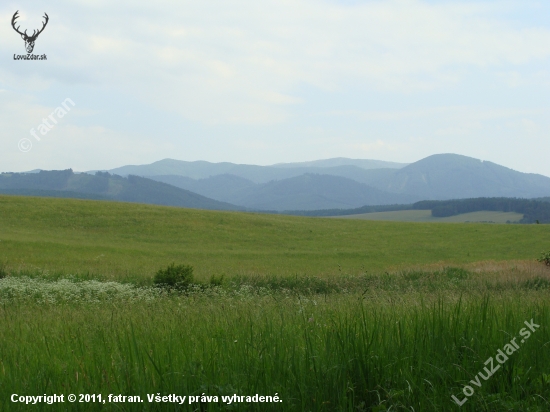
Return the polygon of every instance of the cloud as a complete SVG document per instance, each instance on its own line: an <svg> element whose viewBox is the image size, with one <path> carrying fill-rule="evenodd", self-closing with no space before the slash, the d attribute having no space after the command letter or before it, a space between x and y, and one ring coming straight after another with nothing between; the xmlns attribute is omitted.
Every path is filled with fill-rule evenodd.
<svg viewBox="0 0 550 412"><path fill-rule="evenodd" d="M173 149L172 143L163 141L152 141L143 136L117 132L98 125L90 126L79 126L75 123L83 117L91 116L91 112L69 104L70 110L61 119L54 115L57 125L47 117L54 112L55 108L62 105L62 100L55 106L49 107L38 104L31 96L15 94L5 90L0 90L0 123L4 126L0 138L0 161L4 171L24 171L38 168L53 169L76 167L80 170L111 168L121 162L134 163L146 158L150 161L158 160L162 153ZM25 153L19 150L18 144L23 139L28 139L32 145L32 149ZM43 135L38 132L38 126L45 120L53 127ZM30 132L34 128L38 141Z"/></svg>
<svg viewBox="0 0 550 412"><path fill-rule="evenodd" d="M306 0L283 1L268 0L252 4L245 0L186 2L175 3L161 0L153 3L142 1L103 2L99 7L95 2L81 1L76 3L60 1L50 14L51 26L39 45L57 57L43 81L65 82L67 72L73 72L68 81L109 85L165 110L173 110L186 118L212 124L270 124L284 122L292 109L287 106L304 103L297 90L303 84L323 90L336 91L352 87L404 93L456 85L464 80L459 67L498 68L508 64L519 65L550 58L550 30L546 28L517 28L489 17L492 9L500 7L497 3L480 4L453 2L434 4L412 0L372 1L349 7L327 2ZM4 52L21 42L3 26L0 50ZM4 9L1 15L2 21L8 19L11 12Z"/></svg>
<svg viewBox="0 0 550 412"><path fill-rule="evenodd" d="M536 7L550 8L539 2L484 2L399 0L347 2L321 0L203 1L56 0L47 5L23 0L22 5L0 5L0 21L9 22L16 8L20 8L22 27L39 27L44 10L50 15L50 23L36 43L36 53L48 53L48 62L14 62L10 56L24 52L23 42L7 23L0 25L0 55L7 59L0 67L0 88L5 90L0 106L4 134L0 135L1 159L11 166L34 168L72 163L79 169L112 167L125 162L140 163L168 156L269 163L336 156L353 157L357 150L370 151L388 160L413 161L437 151L454 151L466 154L498 152L503 161L522 154L518 136L527 135L536 146L550 149L540 138L547 125L548 102L541 91L550 88L550 26L518 15ZM18 157L9 160L20 136L24 136L67 95L77 101L78 109L32 153L42 153L39 166ZM526 153L521 161L530 167L533 163ZM514 137L505 122L516 125Z"/></svg>

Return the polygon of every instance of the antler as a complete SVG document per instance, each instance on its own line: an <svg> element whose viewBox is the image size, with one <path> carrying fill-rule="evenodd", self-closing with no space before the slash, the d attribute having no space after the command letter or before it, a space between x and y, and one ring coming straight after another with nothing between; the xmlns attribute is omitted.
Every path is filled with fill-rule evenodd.
<svg viewBox="0 0 550 412"><path fill-rule="evenodd" d="M18 28L15 27L16 19L20 17L19 15L18 17L18 12L17 10L12 19L12 26L16 32L28 39L33 40L37 38L40 33L44 30L49 20L49 17L46 12L44 18L45 18L45 22L43 22L43 26L39 31L33 30L33 34L29 37L26 29L24 33L18 30L20 26L16 27Z"/></svg>
<svg viewBox="0 0 550 412"><path fill-rule="evenodd" d="M36 38L44 29L48 23L49 19L49 18L46 12L44 17L43 15L44 19L45 17L45 23L44 21L43 26L35 35L34 30L33 33L32 38Z"/></svg>
<svg viewBox="0 0 550 412"><path fill-rule="evenodd" d="M12 21L12 26L16 32L23 36L27 36L26 31L23 34L20 30L19 32L19 26L16 28L15 26L16 20L19 16L18 17L18 12L17 10L13 16Z"/></svg>

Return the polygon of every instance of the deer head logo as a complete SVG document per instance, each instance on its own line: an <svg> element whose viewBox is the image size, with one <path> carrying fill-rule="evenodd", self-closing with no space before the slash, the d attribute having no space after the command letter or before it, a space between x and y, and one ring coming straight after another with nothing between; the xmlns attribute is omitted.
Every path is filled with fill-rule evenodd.
<svg viewBox="0 0 550 412"><path fill-rule="evenodd" d="M27 30L24 32L19 31L19 26L15 28L16 20L19 17L17 12L13 15L12 22L12 26L17 33L21 35L21 36L25 42L25 46L28 54L32 53L34 48L35 42L40 33L44 30L49 20L48 14L44 13L45 22L43 23L43 27L39 30L34 30L31 36L27 35Z"/></svg>

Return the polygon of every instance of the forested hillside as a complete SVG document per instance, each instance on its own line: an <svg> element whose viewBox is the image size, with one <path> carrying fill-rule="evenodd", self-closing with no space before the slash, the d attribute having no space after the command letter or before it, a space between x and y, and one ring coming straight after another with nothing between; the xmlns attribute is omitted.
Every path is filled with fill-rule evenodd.
<svg viewBox="0 0 550 412"><path fill-rule="evenodd" d="M207 198L198 194L163 183L136 176L123 177L103 172L98 172L94 175L84 173L76 174L70 169L59 171L41 171L37 173L0 173L0 193L33 196L60 197L65 198L69 197L100 200L112 200L194 208L216 210L244 210L237 206Z"/></svg>

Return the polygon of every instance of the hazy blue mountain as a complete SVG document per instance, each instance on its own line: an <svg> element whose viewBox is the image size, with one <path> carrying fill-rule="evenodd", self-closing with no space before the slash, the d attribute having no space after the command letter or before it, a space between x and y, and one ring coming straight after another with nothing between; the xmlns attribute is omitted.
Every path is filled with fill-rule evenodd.
<svg viewBox="0 0 550 412"><path fill-rule="evenodd" d="M369 205L408 203L420 200L437 200L482 197L521 197L530 198L550 195L550 178L544 176L517 172L496 164L458 155L442 154L429 157L399 169L384 168L367 170L354 165L327 167L280 168L279 171L288 172L292 175L285 178L283 174L277 174L278 178L268 182L258 179L258 173L272 172L273 168L257 166L256 181L232 174L222 174L200 179L178 176L151 176L151 178L221 201L256 209L280 210L293 209L311 210L329 208L353 208ZM233 168L237 173L246 169ZM400 197L390 196L390 194L405 195ZM312 178L316 173L322 177Z"/></svg>
<svg viewBox="0 0 550 412"><path fill-rule="evenodd" d="M328 175L306 174L280 181L274 181L260 185L247 193L242 193L240 199L234 199L237 205L246 205L250 208L276 210L280 211L287 210L305 210L343 208L351 208L366 205L375 205L405 203L411 203L418 199L413 196L391 194L346 178Z"/></svg>
<svg viewBox="0 0 550 412"><path fill-rule="evenodd" d="M550 178L542 175L518 172L494 163L456 154L441 154L430 156L396 171L392 174L370 184L379 189L394 193L414 195L423 199L452 199L486 197L520 197L529 198L550 196Z"/></svg>
<svg viewBox="0 0 550 412"><path fill-rule="evenodd" d="M225 174L204 179L194 180L186 177L176 176L156 176L150 177L215 199L256 210L311 210L329 208L352 208L367 205L373 205L403 203L410 203L419 199L413 196L388 193L343 177L329 175L305 174L296 177L259 184L250 181L237 176Z"/></svg>
<svg viewBox="0 0 550 412"><path fill-rule="evenodd" d="M351 165L323 166L313 166L291 167L277 165L273 166L246 165L229 163L213 163L202 161L189 162L170 159L165 159L151 164L138 166L130 165L109 170L110 173L125 176L129 174L148 177L173 175L186 177L194 179L203 179L219 175L228 174L247 179L255 183L266 183L273 180L281 180L302 175L306 173L327 174L349 178L367 184L380 179L380 175L386 176L391 174L397 169L388 167L383 169L369 169L355 165ZM329 162L337 158L319 162ZM385 164L390 162L379 162Z"/></svg>
<svg viewBox="0 0 550 412"><path fill-rule="evenodd" d="M131 175L146 176L171 175L176 175L188 177L195 179L199 179L221 174L231 173L233 169L243 167L253 170L262 166L246 165L240 165L227 162L217 163L213 163L205 161L196 161L190 162L171 159L164 159L147 165L129 165L109 170L107 172L123 176Z"/></svg>
<svg viewBox="0 0 550 412"><path fill-rule="evenodd" d="M41 196L74 197L90 199L113 200L192 208L218 210L243 210L243 208L211 199L192 192L163 183L136 176L123 177L100 172L94 175L86 174L74 174L71 169L60 171L41 171L37 173L6 173L0 174L0 193Z"/></svg>
<svg viewBox="0 0 550 412"><path fill-rule="evenodd" d="M368 159L355 159L343 158L334 158L304 162L284 163L275 164L271 166L282 168L320 167L327 168L325 167L348 166L355 166L364 169L381 169L385 168L394 169L399 169L408 165L407 163L399 163Z"/></svg>
<svg viewBox="0 0 550 412"><path fill-rule="evenodd" d="M188 177L174 175L160 176L149 176L150 179L169 184L217 200L232 203L229 199L241 199L244 194L260 185L238 176L227 174L223 174L203 179L192 179Z"/></svg>
<svg viewBox="0 0 550 412"><path fill-rule="evenodd" d="M550 197L550 178L541 175L522 173L493 163L455 154L438 154L400 168L390 167L371 169L366 167L381 165L388 166L388 162L338 158L318 161L268 166L242 165L230 163L190 162L167 159L143 166L124 166L111 171L129 177L105 174L75 174L71 171L43 172L23 174L0 175L0 190L34 190L70 192L105 197L109 199L209 209L223 209L290 210L349 209L372 205L405 204L423 200L441 200L486 197L506 197L533 198Z"/></svg>

